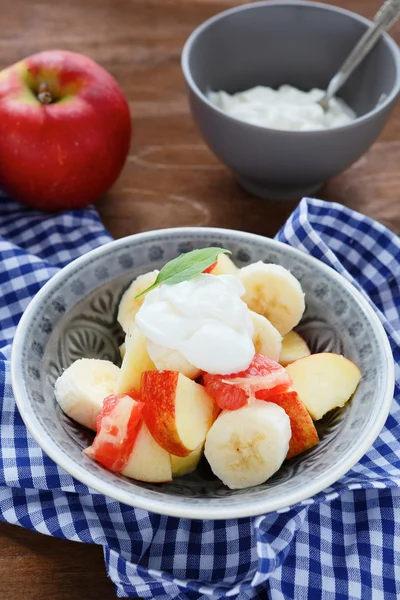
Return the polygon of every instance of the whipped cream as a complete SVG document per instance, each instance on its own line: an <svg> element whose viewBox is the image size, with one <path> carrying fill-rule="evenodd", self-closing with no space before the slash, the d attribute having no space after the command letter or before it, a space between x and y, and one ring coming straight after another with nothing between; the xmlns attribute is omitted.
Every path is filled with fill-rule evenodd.
<svg viewBox="0 0 400 600"><path fill-rule="evenodd" d="M322 130L337 127L348 124L356 118L354 111L342 100L335 97L330 100L329 109L325 112L318 102L324 96L324 91L316 88L308 92L304 92L290 85L283 85L277 90L268 87L258 86L251 89L231 95L223 91L208 93L208 99L218 107L232 117L259 126L281 130L303 131Z"/></svg>
<svg viewBox="0 0 400 600"><path fill-rule="evenodd" d="M212 374L229 374L247 369L256 351L252 339L254 330L247 306L240 298L246 293L243 285L234 275L224 275L218 276L203 274L197 278L172 285L162 285L146 294L144 303L136 314L135 321L138 328L148 339L159 345L179 351L195 367Z"/></svg>

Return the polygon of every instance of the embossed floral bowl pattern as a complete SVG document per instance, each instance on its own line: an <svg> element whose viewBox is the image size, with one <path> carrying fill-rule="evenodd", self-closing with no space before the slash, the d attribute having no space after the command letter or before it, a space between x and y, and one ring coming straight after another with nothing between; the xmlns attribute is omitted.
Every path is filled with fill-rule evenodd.
<svg viewBox="0 0 400 600"><path fill-rule="evenodd" d="M225 519L256 515L287 507L314 495L333 483L353 466L368 449L379 433L389 412L393 388L393 368L390 349L384 330L370 305L353 286L330 268L306 254L276 241L243 232L209 228L177 228L138 234L112 242L77 259L54 276L34 298L22 318L15 337L12 355L13 388L18 407L30 432L46 453L60 466L89 487L126 504L171 516L208 519ZM134 277L159 267L180 253L206 246L221 246L229 249L236 264L240 266L259 260L282 264L300 280L306 295L306 311L298 329L314 351L331 351L343 354L358 365L362 373L362 379L353 398L344 408L332 411L317 425L321 440L318 446L284 464L277 474L263 485L243 490L229 490L212 473L204 458L195 473L164 484L151 484L136 482L108 471L85 456L81 451L90 444L93 434L66 417L58 407L53 392L54 382L64 369L79 357L97 357L120 363L119 348L124 336L116 320L118 304L122 294Z"/></svg>

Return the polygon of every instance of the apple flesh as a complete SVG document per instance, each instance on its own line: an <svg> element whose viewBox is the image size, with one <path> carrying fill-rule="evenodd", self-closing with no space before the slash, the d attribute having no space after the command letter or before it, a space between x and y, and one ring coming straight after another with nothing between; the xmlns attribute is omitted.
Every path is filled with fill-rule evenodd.
<svg viewBox="0 0 400 600"><path fill-rule="evenodd" d="M289 444L287 459L291 458L315 446L319 441L318 433L312 420L305 406L299 397L296 391L290 389L273 395L269 391L265 394L263 390L256 392L257 399L262 399L274 403L284 409L290 420L290 424L292 435Z"/></svg>
<svg viewBox="0 0 400 600"><path fill-rule="evenodd" d="M121 474L133 479L144 482L157 483L172 481L171 461L170 456L164 449L160 447L151 435L144 422L139 431L129 458L125 466L121 472Z"/></svg>
<svg viewBox="0 0 400 600"><path fill-rule="evenodd" d="M119 175L129 151L131 135L131 124L129 107L121 89L113 77L103 68L87 57L76 53L57 50L47 50L28 57L0 72L0 186L14 199L34 207L50 211L83 207L95 201L109 189Z"/></svg>
<svg viewBox="0 0 400 600"><path fill-rule="evenodd" d="M308 356L289 364L286 369L292 380L294 389L296 390L311 416L315 420L319 420L328 412L337 407L343 407L355 391L361 378L361 374L357 366L351 361L341 355L330 353L320 353Z"/></svg>
<svg viewBox="0 0 400 600"><path fill-rule="evenodd" d="M296 332L292 330L285 335L282 340L282 347L279 358L279 362L282 366L286 366L291 363L295 361L310 355L310 350L305 340Z"/></svg>
<svg viewBox="0 0 400 600"><path fill-rule="evenodd" d="M172 477L178 477L183 476L192 472L196 469L203 455L204 447L204 443L202 443L193 451L186 457L181 457L170 454L172 473Z"/></svg>
<svg viewBox="0 0 400 600"><path fill-rule="evenodd" d="M239 270L235 265L229 256L225 252L218 255L217 262L213 264L209 272L214 275L237 275Z"/></svg>
<svg viewBox="0 0 400 600"><path fill-rule="evenodd" d="M172 455L183 457L187 456L201 444L205 441L206 435L212 424L215 412L213 399L208 395L203 386L198 384L176 371L150 371L143 373L141 383L141 399L144 404L143 415L144 420L150 432L159 445Z"/></svg>
<svg viewBox="0 0 400 600"><path fill-rule="evenodd" d="M124 355L116 385L115 392L117 394L126 393L132 390L139 392L140 390L141 377L143 372L153 370L156 368L148 354L146 346L146 338L136 327L126 334Z"/></svg>
<svg viewBox="0 0 400 600"><path fill-rule="evenodd" d="M172 480L171 460L169 454L158 445L152 437L142 419L142 411L145 405L128 395L111 395L104 400L103 409L97 420L97 434L92 445L84 451L86 455L95 460L110 470L140 481L158 483Z"/></svg>

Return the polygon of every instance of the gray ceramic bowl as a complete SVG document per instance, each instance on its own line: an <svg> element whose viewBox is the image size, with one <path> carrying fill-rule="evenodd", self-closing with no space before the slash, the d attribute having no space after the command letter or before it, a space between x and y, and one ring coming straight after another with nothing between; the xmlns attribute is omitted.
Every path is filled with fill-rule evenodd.
<svg viewBox="0 0 400 600"><path fill-rule="evenodd" d="M272 240L244 232L207 228L179 228L144 233L118 240L92 251L71 263L52 278L35 297L25 312L17 329L11 357L13 390L19 410L29 430L46 453L69 473L90 487L125 504L172 516L207 519L225 519L261 514L288 506L312 496L331 484L351 468L370 447L384 424L392 401L394 380L390 347L383 329L375 313L355 288L330 268L304 253ZM318 446L298 457L286 462L275 476L263 485L239 491L229 490L213 475L205 460L195 473L165 484L148 484L136 482L109 472L82 454L82 449L90 445L93 435L64 415L57 405L53 391L54 382L61 372L75 360L82 357L97 357L119 362L119 345L124 338L116 320L117 307L122 294L133 278L144 272L158 268L180 253L208 245L226 247L232 251L232 258L239 267L260 260L283 264L300 280L306 295L307 308L299 329L315 352L328 350L344 354L359 366L363 376L355 395L344 409L333 411L318 424L321 440Z"/></svg>
<svg viewBox="0 0 400 600"><path fill-rule="evenodd" d="M400 90L400 52L394 41L386 34L338 93L355 111L358 118L349 125L325 131L297 132L278 131L241 122L229 116L210 102L206 96L207 92L222 90L232 93L260 85L276 88L286 83L307 91L314 87L326 89L328 83L357 41L371 23L358 15L343 9L313 2L280 2L270 1L240 6L216 15L198 27L187 40L182 53L182 70L188 86L190 104L193 116L207 144L220 160L228 166L245 189L256 196L274 199L290 199L312 194L328 179L344 170L360 157L375 140L383 129Z"/></svg>

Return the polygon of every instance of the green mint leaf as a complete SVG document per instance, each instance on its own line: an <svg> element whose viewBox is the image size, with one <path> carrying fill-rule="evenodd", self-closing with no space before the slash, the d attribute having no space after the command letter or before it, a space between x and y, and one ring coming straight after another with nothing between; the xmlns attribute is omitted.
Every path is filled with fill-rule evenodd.
<svg viewBox="0 0 400 600"><path fill-rule="evenodd" d="M168 262L160 271L154 283L149 287L138 294L135 298L138 298L162 284L173 285L188 280L192 279L200 275L204 270L217 261L219 254L224 253L232 254L229 250L216 247L207 248L194 250L190 252L182 254L176 258Z"/></svg>

